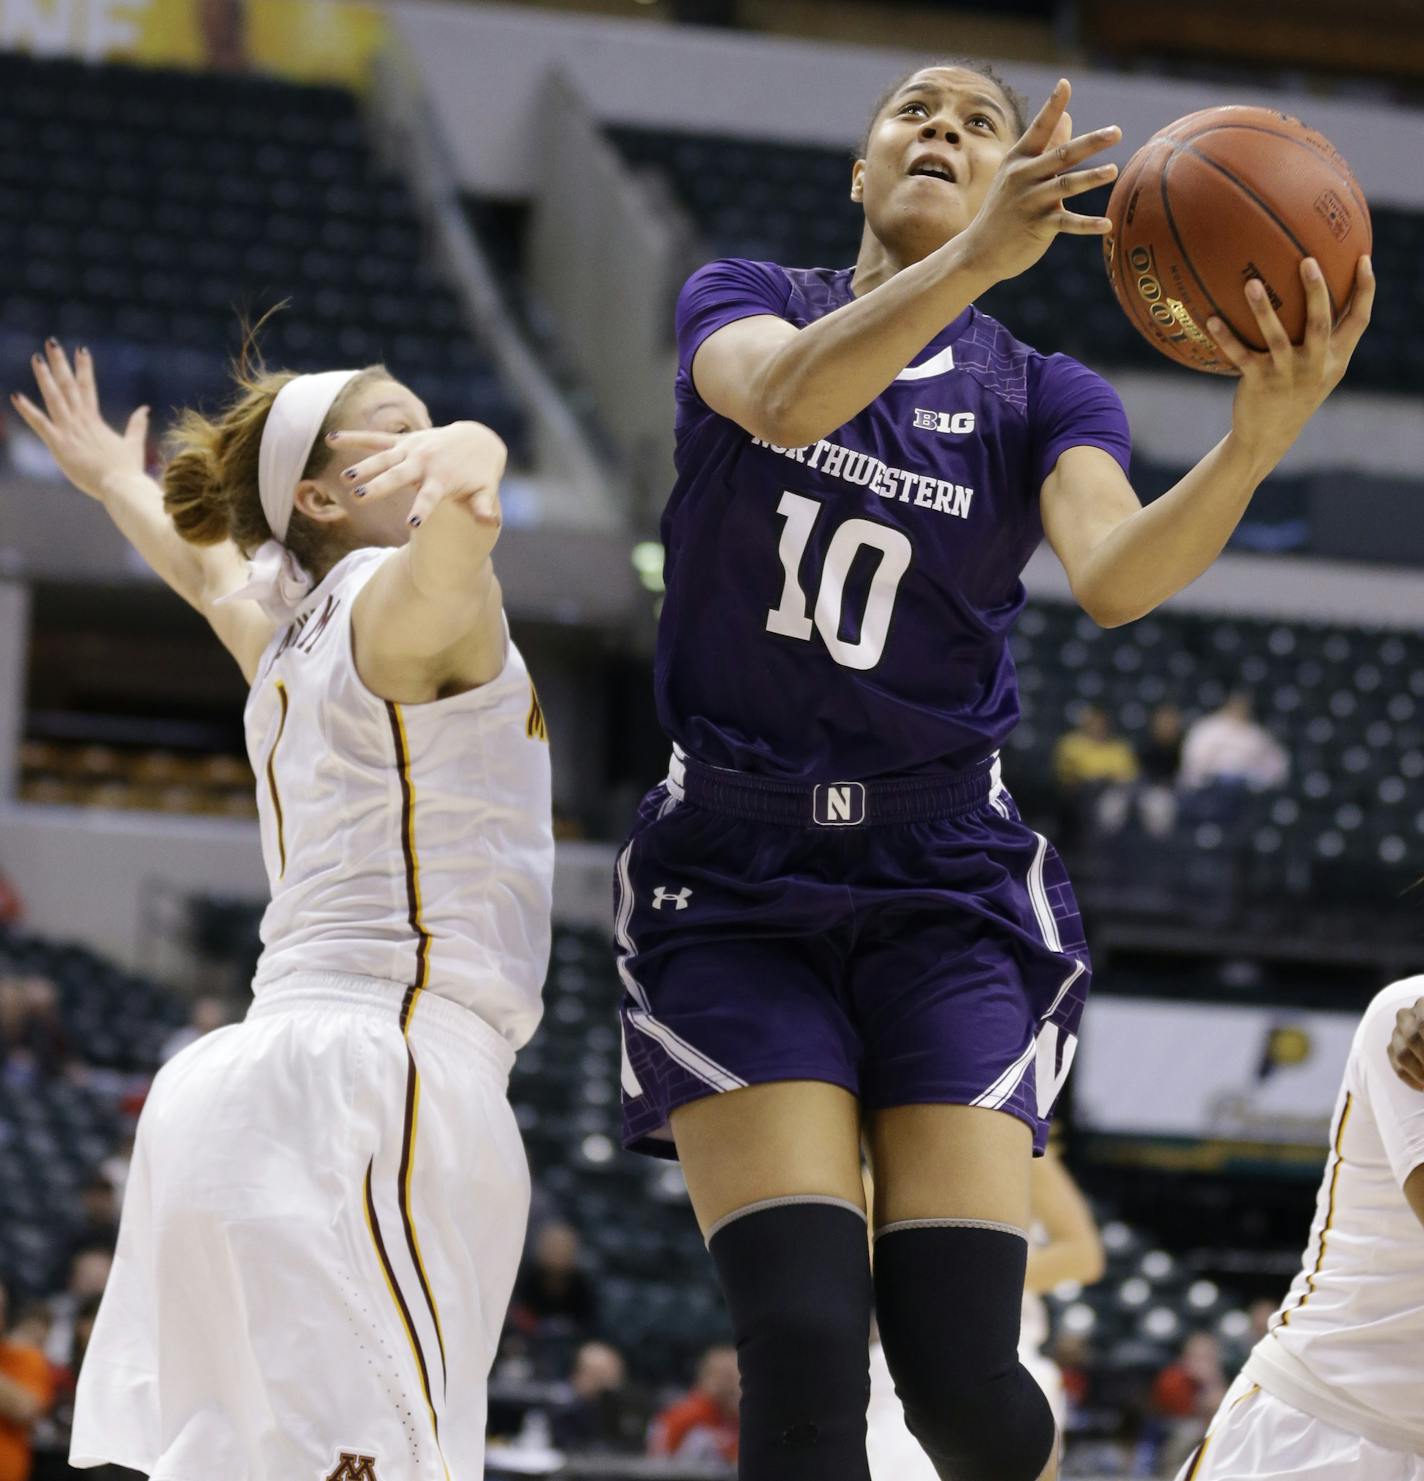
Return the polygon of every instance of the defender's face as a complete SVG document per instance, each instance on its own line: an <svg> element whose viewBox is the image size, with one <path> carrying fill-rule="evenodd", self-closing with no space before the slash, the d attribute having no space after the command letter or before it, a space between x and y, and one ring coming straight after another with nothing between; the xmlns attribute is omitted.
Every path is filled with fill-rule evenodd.
<svg viewBox="0 0 1424 1481"><path fill-rule="evenodd" d="M883 242L907 245L918 258L954 237L972 222L999 167L1017 137L1012 107L995 82L966 68L927 68L908 81L885 106L871 131L866 157L853 166L851 198L864 205L868 228Z"/></svg>

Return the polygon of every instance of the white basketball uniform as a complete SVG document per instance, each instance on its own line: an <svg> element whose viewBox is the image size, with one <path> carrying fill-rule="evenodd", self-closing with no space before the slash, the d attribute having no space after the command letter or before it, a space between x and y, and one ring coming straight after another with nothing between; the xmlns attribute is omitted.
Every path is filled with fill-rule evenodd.
<svg viewBox="0 0 1424 1481"><path fill-rule="evenodd" d="M1307 1481L1424 1481L1424 1229L1402 1192L1403 1184L1424 1159L1424 1095L1402 1083L1389 1065L1387 1051L1398 1010L1424 996L1423 976L1395 983L1376 996L1355 1035L1333 1120L1330 1152L1302 1271L1220 1407L1201 1449L1182 1472L1183 1481L1245 1481L1249 1478L1301 1478Z"/></svg>
<svg viewBox="0 0 1424 1481"><path fill-rule="evenodd" d="M484 1473L485 1385L520 1257L529 1198L527 1163L505 1092L514 1054L536 1028L548 955L553 855L548 748L542 714L521 656L510 641L503 671L484 687L422 705L389 703L365 688L354 663L351 617L355 597L393 551L368 548L341 560L266 650L245 711L248 750L258 782L263 850L272 891L252 1007L244 1023L204 1036L161 1069L141 1118L113 1271L80 1378L70 1459L80 1467L112 1461L165 1481L480 1481Z"/></svg>
<svg viewBox="0 0 1424 1481"><path fill-rule="evenodd" d="M867 1457L872 1481L939 1481L938 1473L917 1439L909 1430L881 1344L873 1341L870 1352L870 1399L867 1417ZM1060 1435L1066 1420L1066 1399L1060 1368L1041 1351L1049 1335L1047 1306L1035 1292L1024 1291L1019 1350L1020 1360L1042 1389L1051 1406Z"/></svg>

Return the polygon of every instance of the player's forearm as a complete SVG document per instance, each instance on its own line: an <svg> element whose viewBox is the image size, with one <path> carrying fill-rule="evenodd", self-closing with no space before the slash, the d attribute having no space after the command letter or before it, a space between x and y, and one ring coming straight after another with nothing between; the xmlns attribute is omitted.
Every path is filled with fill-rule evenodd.
<svg viewBox="0 0 1424 1481"><path fill-rule="evenodd" d="M1256 488L1273 467L1230 433L1170 490L1117 525L1093 550L1074 585L1077 598L1102 626L1115 627L1142 617L1200 576L1221 553L1244 513Z"/></svg>
<svg viewBox="0 0 1424 1481"><path fill-rule="evenodd" d="M500 533L500 525L477 520L472 510L470 497L448 498L439 503L412 536L405 550L412 582L421 595L433 601L478 604L493 576L491 555Z"/></svg>
<svg viewBox="0 0 1424 1481"><path fill-rule="evenodd" d="M1025 1282L1026 1289L1037 1294L1048 1293L1067 1280L1084 1285L1093 1284L1103 1276L1105 1259L1101 1242L1094 1238L1060 1240L1030 1250Z"/></svg>
<svg viewBox="0 0 1424 1481"><path fill-rule="evenodd" d="M780 445L807 446L858 415L886 390L917 354L995 280L972 255L972 248L958 237L863 296L803 328L769 361L758 400L766 409L767 425Z"/></svg>
<svg viewBox="0 0 1424 1481"><path fill-rule="evenodd" d="M164 508L162 490L153 479L141 474L128 474L108 480L101 491L101 503L116 526L154 571L176 592L200 611L205 588L206 568L200 549L181 538Z"/></svg>

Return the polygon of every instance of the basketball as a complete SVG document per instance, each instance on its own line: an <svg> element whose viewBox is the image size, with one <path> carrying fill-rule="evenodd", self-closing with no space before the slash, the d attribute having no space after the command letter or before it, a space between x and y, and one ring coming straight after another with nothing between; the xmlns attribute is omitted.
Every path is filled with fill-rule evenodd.
<svg viewBox="0 0 1424 1481"><path fill-rule="evenodd" d="M1107 212L1113 228L1104 245L1106 268L1119 304L1145 339L1163 354L1189 368L1214 374L1236 374L1205 328L1213 314L1225 322L1241 342L1259 351L1266 348L1242 291L1249 278L1259 278L1293 344L1303 341L1307 301L1298 268L1303 258L1314 257L1321 267L1336 323L1350 303L1358 257L1371 251L1372 231L1368 205L1345 159L1324 136L1284 113L1261 107L1223 106L1195 112L1162 129L1132 157L1113 189Z"/></svg>

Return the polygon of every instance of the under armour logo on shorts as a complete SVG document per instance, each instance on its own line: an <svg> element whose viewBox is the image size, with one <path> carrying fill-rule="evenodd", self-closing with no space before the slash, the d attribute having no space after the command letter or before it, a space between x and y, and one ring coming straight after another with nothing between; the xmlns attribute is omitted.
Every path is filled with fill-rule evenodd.
<svg viewBox="0 0 1424 1481"><path fill-rule="evenodd" d="M655 909L661 909L664 903L672 903L677 911L686 909L692 893L691 888L685 887L677 891L672 891L663 886L658 886L655 890L652 904Z"/></svg>
<svg viewBox="0 0 1424 1481"><path fill-rule="evenodd" d="M335 1469L326 1477L324 1481L378 1481L375 1466L375 1457L343 1451L340 1455Z"/></svg>
<svg viewBox="0 0 1424 1481"><path fill-rule="evenodd" d="M813 821L821 826L857 826L865 821L865 787L861 782L817 784L813 793Z"/></svg>

